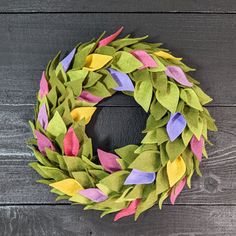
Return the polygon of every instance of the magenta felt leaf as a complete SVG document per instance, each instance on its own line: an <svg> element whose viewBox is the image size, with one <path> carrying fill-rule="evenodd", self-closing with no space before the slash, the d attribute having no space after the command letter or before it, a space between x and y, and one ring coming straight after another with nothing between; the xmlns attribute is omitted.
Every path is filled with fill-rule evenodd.
<svg viewBox="0 0 236 236"><path fill-rule="evenodd" d="M44 135L39 132L40 131L35 130L35 135L37 139L37 143L39 151L44 155L46 155L46 153L45 149L48 148L52 150L53 151L55 151L55 148L51 141Z"/></svg>
<svg viewBox="0 0 236 236"><path fill-rule="evenodd" d="M136 199L132 201L128 207L123 209L115 215L114 221L116 221L120 219L121 218L135 214L137 208L141 200L142 199Z"/></svg>
<svg viewBox="0 0 236 236"><path fill-rule="evenodd" d="M172 78L179 83L183 85L188 87L192 87L194 85L190 82L189 82L185 74L181 68L177 66L168 66L165 68L167 68L165 72L168 77Z"/></svg>
<svg viewBox="0 0 236 236"><path fill-rule="evenodd" d="M38 120L41 125L42 126L45 131L48 125L48 116L46 108L46 106L47 105L43 104L40 109L38 115Z"/></svg>
<svg viewBox="0 0 236 236"><path fill-rule="evenodd" d="M62 65L65 72L67 71L70 65L71 61L72 61L76 51L76 48L74 48L61 62Z"/></svg>
<svg viewBox="0 0 236 236"><path fill-rule="evenodd" d="M79 97L76 98L81 100L84 101L91 103L96 103L100 102L103 98L101 97L95 96L92 94L86 91L82 91L82 92Z"/></svg>
<svg viewBox="0 0 236 236"><path fill-rule="evenodd" d="M141 63L142 61L143 67L142 67L138 69L148 68L146 67L154 68L158 66L154 59L146 52L143 50L135 50L130 53L137 58Z"/></svg>
<svg viewBox="0 0 236 236"><path fill-rule="evenodd" d="M182 114L178 112L176 113L171 115L171 116L168 122L166 127L168 135L171 141L173 141L182 133L185 128L187 123L186 122L185 118L181 115Z"/></svg>
<svg viewBox="0 0 236 236"><path fill-rule="evenodd" d="M100 189L96 188L89 188L87 189L86 189L79 191L79 195L80 194L85 197L93 201L94 202L100 202L104 201L109 197L103 193Z"/></svg>
<svg viewBox="0 0 236 236"><path fill-rule="evenodd" d="M108 45L110 43L117 38L122 31L124 27L123 26L121 27L113 34L99 41L98 46L99 47Z"/></svg>
<svg viewBox="0 0 236 236"><path fill-rule="evenodd" d="M146 172L140 171L136 169L134 169L130 172L129 176L126 179L124 183L124 185L141 184L149 184L153 182L154 182L155 178L155 172Z"/></svg>
<svg viewBox="0 0 236 236"><path fill-rule="evenodd" d="M108 68L108 70L115 81L117 82L118 86L119 87L114 88L114 90L119 91L134 91L134 86L131 80L127 74L120 72L110 68Z"/></svg>
<svg viewBox="0 0 236 236"><path fill-rule="evenodd" d="M172 188L170 196L170 200L172 205L174 205L176 199L183 189L186 183L186 177L184 177L178 184L178 185Z"/></svg>
<svg viewBox="0 0 236 236"><path fill-rule="evenodd" d="M40 86L39 95L41 99L48 94L49 90L48 85L48 81L47 83L45 72L43 71L40 82Z"/></svg>
<svg viewBox="0 0 236 236"><path fill-rule="evenodd" d="M117 155L107 152L106 152L100 149L97 149L97 153L98 153L99 160L101 164L105 170L111 173L121 170L121 166L120 165L117 161L118 157L119 158Z"/></svg>
<svg viewBox="0 0 236 236"><path fill-rule="evenodd" d="M199 161L203 160L202 159L202 154L204 143L204 139L201 135L200 140L197 139L195 135L194 134L190 142L191 149L192 151Z"/></svg>
<svg viewBox="0 0 236 236"><path fill-rule="evenodd" d="M78 139L75 133L73 128L71 127L70 127L65 136L63 142L64 151L65 155L70 156L77 156L79 152L80 146L79 140Z"/></svg>

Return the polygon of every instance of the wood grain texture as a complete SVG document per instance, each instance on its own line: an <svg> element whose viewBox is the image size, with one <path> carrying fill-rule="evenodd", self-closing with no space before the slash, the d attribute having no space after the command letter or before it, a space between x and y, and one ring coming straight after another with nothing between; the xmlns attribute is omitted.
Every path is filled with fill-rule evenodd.
<svg viewBox="0 0 236 236"><path fill-rule="evenodd" d="M233 77L235 73L235 67L236 43L235 39L236 29L236 15L226 14L227 15L211 14L95 14L91 14L12 14L0 15L0 33L1 37L0 52L0 78L1 82L0 91L0 104L33 104L35 100L35 94L39 87L39 80L41 76L41 72L45 67L47 63L60 49L64 51L69 50L80 41L85 42L98 35L105 29L110 33L121 25L125 25L125 33L131 33L135 32L133 36L141 36L146 34L150 34L150 41L160 42L164 42L166 47L170 49L178 56L183 56L188 64L199 70L192 75L201 82L202 88L214 98L214 105L235 105L236 97L236 81ZM114 99L112 103L106 105L119 105L124 106L135 105L131 99Z"/></svg>
<svg viewBox="0 0 236 236"><path fill-rule="evenodd" d="M133 221L132 217L126 218L114 223L112 222L114 215L108 215L100 220L98 212L82 211L81 207L77 206L72 207L68 206L7 206L5 207L0 207L0 224L2 236L23 236L27 235L42 236L95 236L131 236L135 235L140 236L148 236L152 235L159 236L168 236L186 235L193 236L197 235L212 236L212 235L219 236L226 235L228 236L235 235L236 229L235 223L236 219L236 206L166 206L161 211L153 207L149 212L142 214L136 223Z"/></svg>
<svg viewBox="0 0 236 236"><path fill-rule="evenodd" d="M0 106L0 122L2 131L0 137L0 187L1 191L0 198L0 204L41 204L55 204L54 199L55 195L51 194L48 187L34 182L40 178L36 173L27 166L28 162L35 160L30 151L26 147L24 143L26 139L32 136L26 121L32 117L32 106L15 106L17 107ZM236 204L236 164L235 160L236 152L236 141L235 136L236 128L235 124L236 108L226 107L213 107L209 110L217 121L219 132L210 135L210 139L215 145L207 148L209 155L209 159L203 161L201 166L203 177L194 176L192 184L192 189L186 189L177 201L177 204L203 204L207 205L216 204ZM139 143L142 138L141 130L145 127L146 115L141 108L131 107L104 107L98 109L87 130L89 135L94 141L94 148L99 147L108 151L121 146L133 143Z"/></svg>
<svg viewBox="0 0 236 236"><path fill-rule="evenodd" d="M133 0L126 1L118 0L98 0L100 1L92 0L88 1L84 0L67 0L66 2L61 0L42 1L38 0L13 0L9 1L5 0L1 0L0 12L105 12L171 12L202 12L206 13L213 12L223 13L234 12L236 11L236 3L232 0L207 0L203 1L199 0L159 0L155 1L149 0L141 0L137 1Z"/></svg>

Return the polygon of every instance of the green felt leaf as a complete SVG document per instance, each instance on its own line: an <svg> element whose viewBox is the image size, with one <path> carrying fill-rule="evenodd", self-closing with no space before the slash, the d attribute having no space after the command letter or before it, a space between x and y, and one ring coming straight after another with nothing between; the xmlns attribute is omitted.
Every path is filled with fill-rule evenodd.
<svg viewBox="0 0 236 236"><path fill-rule="evenodd" d="M165 108L155 99L153 99L153 101L150 107L150 112L154 117L157 120L161 119L166 113L167 112L166 108Z"/></svg>
<svg viewBox="0 0 236 236"><path fill-rule="evenodd" d="M102 46L98 48L95 50L95 53L100 54L113 56L114 55L116 51L113 47L109 46Z"/></svg>
<svg viewBox="0 0 236 236"><path fill-rule="evenodd" d="M74 178L85 188L89 188L94 187L92 179L88 174L87 172L83 171L75 171L77 172L73 172L71 173L73 177Z"/></svg>
<svg viewBox="0 0 236 236"><path fill-rule="evenodd" d="M111 174L105 178L100 181L100 183L104 185L108 188L116 192L119 192L122 188L125 180L129 174L129 171L127 171L121 170L123 171L118 171Z"/></svg>
<svg viewBox="0 0 236 236"><path fill-rule="evenodd" d="M132 188L133 190L133 186L129 187L123 191L123 192L120 197L116 200L116 202L120 202L127 201L125 197L126 197L126 196L131 190Z"/></svg>
<svg viewBox="0 0 236 236"><path fill-rule="evenodd" d="M67 129L63 120L58 112L55 112L54 116L53 117L48 124L47 129L46 128L47 132L48 132L55 137L59 136L61 134L65 134L67 131Z"/></svg>
<svg viewBox="0 0 236 236"><path fill-rule="evenodd" d="M63 83L57 78L55 70L54 73L53 71L49 81L50 86L53 87L55 86L56 87L58 91L61 95L64 94L65 90L65 87Z"/></svg>
<svg viewBox="0 0 236 236"><path fill-rule="evenodd" d="M155 172L159 169L161 165L160 156L156 151L146 151L137 156L139 157L137 157L130 165L129 168L136 169L141 170L139 171L151 172Z"/></svg>
<svg viewBox="0 0 236 236"><path fill-rule="evenodd" d="M196 172L201 178L202 176L202 174L200 170L200 165L199 167L200 163L199 160L194 156L193 155L194 164Z"/></svg>
<svg viewBox="0 0 236 236"><path fill-rule="evenodd" d="M187 126L182 133L181 136L182 134L182 139L185 146L187 146L189 143L193 135L193 134Z"/></svg>
<svg viewBox="0 0 236 236"><path fill-rule="evenodd" d="M153 68L149 68L149 71L154 72L159 72L167 70L166 69L166 68L158 58L154 55L152 55L152 57L157 64L158 66Z"/></svg>
<svg viewBox="0 0 236 236"><path fill-rule="evenodd" d="M192 89L188 88L184 88L186 89L181 89L180 96L181 99L186 102L189 106L201 111L203 110L202 106L201 105L198 97L195 92Z"/></svg>
<svg viewBox="0 0 236 236"><path fill-rule="evenodd" d="M103 97L103 98L111 96L111 92L109 92L109 91L103 83L102 85L102 83L98 81L95 85L86 89L89 92L96 96Z"/></svg>
<svg viewBox="0 0 236 236"><path fill-rule="evenodd" d="M166 74L163 72L158 72L154 73L153 71L152 76L152 82L154 87L158 90L165 92L167 91L168 81Z"/></svg>
<svg viewBox="0 0 236 236"><path fill-rule="evenodd" d="M83 88L88 88L93 86L102 78L102 74L96 72L90 71L87 76L83 83Z"/></svg>
<svg viewBox="0 0 236 236"><path fill-rule="evenodd" d="M70 70L67 72L68 78L69 76L70 81L76 81L74 80L78 81L76 80L83 82L87 76L89 72L86 70L85 69L79 70L73 69L75 70Z"/></svg>
<svg viewBox="0 0 236 236"><path fill-rule="evenodd" d="M160 157L162 166L165 166L169 160L169 159L166 149L166 143L162 143L160 146Z"/></svg>
<svg viewBox="0 0 236 236"><path fill-rule="evenodd" d="M100 72L102 73L104 78L103 78L102 82L106 87L108 89L113 89L117 87L118 87L118 86L117 82L116 82L108 71L104 69L103 68Z"/></svg>
<svg viewBox="0 0 236 236"><path fill-rule="evenodd" d="M83 195L78 194L76 195L75 195L68 199L70 200L70 201L78 203L84 205L90 204L93 202L87 198L82 196Z"/></svg>
<svg viewBox="0 0 236 236"><path fill-rule="evenodd" d="M145 151L150 150L154 151L158 151L158 149L157 144L143 144L139 146L135 151L136 154L140 154Z"/></svg>
<svg viewBox="0 0 236 236"><path fill-rule="evenodd" d="M34 153L34 155L41 164L45 166L54 166L49 162L51 161L48 161L47 157L44 156L38 151L33 148L32 149Z"/></svg>
<svg viewBox="0 0 236 236"><path fill-rule="evenodd" d="M156 195L160 195L159 194L164 192L169 189L169 183L167 173L166 166L163 167L158 171L156 179Z"/></svg>
<svg viewBox="0 0 236 236"><path fill-rule="evenodd" d="M88 138L85 140L84 141L82 148L81 155L88 158L92 158L93 154L92 141L90 138ZM81 140L80 138L79 140Z"/></svg>
<svg viewBox="0 0 236 236"><path fill-rule="evenodd" d="M42 164L41 166L38 162L32 162L28 164L30 165L29 166L33 168L39 175L46 179L50 179L49 175L42 170L41 168Z"/></svg>
<svg viewBox="0 0 236 236"><path fill-rule="evenodd" d="M181 138L178 138L173 141L174 142L168 141L166 145L166 150L169 158L172 163L176 158L180 156L185 149L186 148Z"/></svg>
<svg viewBox="0 0 236 236"><path fill-rule="evenodd" d="M48 102L50 103L51 107L51 111L52 111L56 108L57 104L57 98L58 98L57 94L57 90L55 86L49 91L48 95L47 93Z"/></svg>
<svg viewBox="0 0 236 236"><path fill-rule="evenodd" d="M39 183L47 185L49 185L55 181L53 180L42 179L38 180L35 182Z"/></svg>
<svg viewBox="0 0 236 236"><path fill-rule="evenodd" d="M192 159L193 155L192 151L188 148L186 148L182 154L182 157L185 163L186 167L186 174L189 175L190 175L193 170L194 167L193 158Z"/></svg>
<svg viewBox="0 0 236 236"><path fill-rule="evenodd" d="M168 140L169 140L166 130L164 127L163 127L150 131L149 131L141 142L141 143L146 144L150 144L157 143L159 145Z"/></svg>
<svg viewBox="0 0 236 236"><path fill-rule="evenodd" d="M130 76L133 81L138 82L144 81L147 79L145 78L150 78L150 73L147 68L145 68L141 70L137 70L131 73Z"/></svg>
<svg viewBox="0 0 236 236"><path fill-rule="evenodd" d="M170 114L167 114L169 115L163 117L162 119L158 120L155 119L154 116L150 115L147 120L146 125L146 127L144 131L142 132L145 133L149 131L154 130L154 129L162 127L166 125L170 118Z"/></svg>
<svg viewBox="0 0 236 236"><path fill-rule="evenodd" d="M143 194L143 192L145 185L141 184L136 184L138 185L135 185L131 191L125 196L125 199L129 201L132 201L138 198L142 198Z"/></svg>
<svg viewBox="0 0 236 236"><path fill-rule="evenodd" d="M67 82L68 78L67 80L67 76L63 68L62 62L61 64L60 62L56 68L56 73L57 79L61 81L62 83Z"/></svg>
<svg viewBox="0 0 236 236"><path fill-rule="evenodd" d="M213 99L206 94L201 88L195 85L192 87L192 88L198 97L201 104L204 105L211 102Z"/></svg>
<svg viewBox="0 0 236 236"><path fill-rule="evenodd" d="M82 159L89 167L90 165L90 169L103 170L103 167L100 165L98 165L89 160L87 157L82 155Z"/></svg>
<svg viewBox="0 0 236 236"><path fill-rule="evenodd" d="M167 89L167 91L163 91L159 90L156 91L156 97L160 104L170 111L171 113L175 113L178 104L179 98L179 90L176 84L172 83L173 82L168 82Z"/></svg>
<svg viewBox="0 0 236 236"><path fill-rule="evenodd" d="M139 68L143 66L143 64L131 54L127 52L121 51L120 51L115 54L113 62L111 66L112 68L117 70L121 72L128 73L130 73Z"/></svg>
<svg viewBox="0 0 236 236"><path fill-rule="evenodd" d="M96 182L97 182L106 177L109 175L108 173L102 170L92 169L88 169L89 174L94 178Z"/></svg>
<svg viewBox="0 0 236 236"><path fill-rule="evenodd" d="M75 96L79 96L81 94L82 90L82 81L80 80L72 80L74 81L67 82L66 85L67 86L71 88Z"/></svg>
<svg viewBox="0 0 236 236"><path fill-rule="evenodd" d="M48 70L48 73L51 78L52 74L53 72L54 74L54 71L56 68L59 62L60 58L61 52L58 52L58 53L55 57L51 62Z"/></svg>
<svg viewBox="0 0 236 236"><path fill-rule="evenodd" d="M152 98L152 86L151 82L147 77L146 80L137 82L135 85L134 96L134 98L139 105L141 105L146 112L148 112Z"/></svg>
<svg viewBox="0 0 236 236"><path fill-rule="evenodd" d="M66 162L67 169L70 173L73 172L85 170L87 166L83 161L81 158L72 156L63 156L62 159L63 157L65 164Z"/></svg>
<svg viewBox="0 0 236 236"><path fill-rule="evenodd" d="M209 112L206 108L203 108L203 112L201 113L200 114L206 119L207 123L207 128L212 131L216 131L218 130L215 124L215 121L211 116Z"/></svg>
<svg viewBox="0 0 236 236"><path fill-rule="evenodd" d="M49 160L53 163L53 162L58 164L59 162L57 157L58 153L54 151L50 150L52 149L46 148L45 152L46 150L46 155Z"/></svg>
<svg viewBox="0 0 236 236"><path fill-rule="evenodd" d="M190 189L191 187L191 179L194 173L194 170L190 171L192 172L187 176L187 185Z"/></svg>
<svg viewBox="0 0 236 236"><path fill-rule="evenodd" d="M129 145L128 145L114 150L116 154L120 156L127 164L131 164L133 161L137 156L137 153L136 155L135 150L139 147L136 145L131 145L133 144Z"/></svg>
<svg viewBox="0 0 236 236"><path fill-rule="evenodd" d="M167 198L169 195L169 190L166 191L162 193L160 198L159 199L159 209L162 209L162 206L165 199L167 199Z"/></svg>

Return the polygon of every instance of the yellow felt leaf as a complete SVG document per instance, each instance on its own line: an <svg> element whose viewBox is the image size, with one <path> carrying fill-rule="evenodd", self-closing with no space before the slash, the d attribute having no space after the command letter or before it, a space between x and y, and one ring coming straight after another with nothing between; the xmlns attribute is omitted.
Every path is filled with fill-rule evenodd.
<svg viewBox="0 0 236 236"><path fill-rule="evenodd" d="M154 54L161 57L165 59L169 59L182 60L182 58L177 58L170 54L166 52L162 51L157 51L159 52L154 52Z"/></svg>
<svg viewBox="0 0 236 236"><path fill-rule="evenodd" d="M73 119L73 120L78 121L82 120L84 117L85 121L85 124L88 124L90 121L92 116L96 110L96 108L94 107L78 107L80 108L76 108L71 111L71 115Z"/></svg>
<svg viewBox="0 0 236 236"><path fill-rule="evenodd" d="M69 196L73 196L77 194L78 192L79 191L85 189L80 185L79 181L78 183L75 179L68 178L61 181L50 184L50 186L56 189Z"/></svg>
<svg viewBox="0 0 236 236"><path fill-rule="evenodd" d="M168 161L167 166L167 173L170 187L174 186L178 181L182 178L186 171L186 166L184 161L182 157L180 156L173 161L174 162Z"/></svg>
<svg viewBox="0 0 236 236"><path fill-rule="evenodd" d="M101 68L107 64L110 60L112 60L113 57L111 56L99 54L91 54L87 56L86 59L85 69L92 71L97 70Z"/></svg>

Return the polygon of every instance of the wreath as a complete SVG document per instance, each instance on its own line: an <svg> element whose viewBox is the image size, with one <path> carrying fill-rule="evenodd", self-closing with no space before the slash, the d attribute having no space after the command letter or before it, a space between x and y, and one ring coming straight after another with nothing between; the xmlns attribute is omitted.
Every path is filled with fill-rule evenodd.
<svg viewBox="0 0 236 236"><path fill-rule="evenodd" d="M34 137L28 143L38 161L28 164L43 177L38 182L48 185L52 188L51 192L58 195L56 200L68 200L73 203L85 205L85 210L92 209L102 211L102 216L116 211L115 221L125 216L135 214L135 220L143 212L158 203L160 209L164 200L169 196L172 205L186 184L191 189L191 179L195 171L201 177L199 166L203 156L207 158L204 142L208 142L208 130L213 131L217 130L215 122L204 105L212 101L210 97L200 89L199 83L187 73L194 70L183 63L181 58L175 57L166 50L162 48L160 43L151 43L144 41L148 36L133 38L129 35L120 39L116 39L124 27L121 27L118 31L108 37L103 38L103 33L99 38L86 43L78 44L64 59L60 60L60 52L49 62L40 82L40 89L37 95L37 103L35 107L35 121L30 123ZM128 96L132 96L139 105L149 114L144 132L145 135L140 145L131 144L114 150L115 154L106 150L96 149L98 154L94 155L91 138L86 135L86 127L95 111L97 103L117 92L121 91Z"/></svg>

